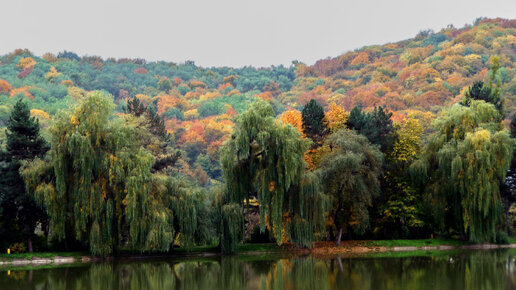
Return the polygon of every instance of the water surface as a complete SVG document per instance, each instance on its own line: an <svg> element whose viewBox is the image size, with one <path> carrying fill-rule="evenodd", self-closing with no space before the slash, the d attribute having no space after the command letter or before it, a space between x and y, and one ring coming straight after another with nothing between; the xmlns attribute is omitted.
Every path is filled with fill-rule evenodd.
<svg viewBox="0 0 516 290"><path fill-rule="evenodd" d="M121 259L106 263L83 264L58 268L29 270L9 270L0 267L0 289L240 289L388 289L516 289L516 250L489 250L483 251L438 252L428 256L386 257L328 257L298 256L290 257L273 255L253 256L233 256L206 258L137 260L125 260ZM408 255L395 253L386 256Z"/></svg>

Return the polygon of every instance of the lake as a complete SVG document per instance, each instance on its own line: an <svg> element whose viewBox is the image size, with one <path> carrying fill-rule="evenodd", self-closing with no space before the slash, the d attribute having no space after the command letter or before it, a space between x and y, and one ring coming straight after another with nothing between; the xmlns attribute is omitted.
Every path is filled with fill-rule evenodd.
<svg viewBox="0 0 516 290"><path fill-rule="evenodd" d="M499 250L401 253L384 253L380 256L330 257L271 255L247 255L173 259L157 258L141 260L116 259L112 262L81 264L56 268L28 270L8 270L0 267L0 289L243 289L393 289L516 289L516 250L512 249Z"/></svg>

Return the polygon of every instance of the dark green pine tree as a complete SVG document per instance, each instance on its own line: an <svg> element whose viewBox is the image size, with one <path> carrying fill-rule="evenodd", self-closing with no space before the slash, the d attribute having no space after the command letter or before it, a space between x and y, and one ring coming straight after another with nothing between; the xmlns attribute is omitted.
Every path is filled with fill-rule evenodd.
<svg viewBox="0 0 516 290"><path fill-rule="evenodd" d="M347 123L348 128L356 131L360 134L366 136L372 144L380 145L381 151L385 153L391 149L394 139L395 130L391 119L392 113L382 107L376 107L372 113L363 112L360 107L357 106L351 110Z"/></svg>
<svg viewBox="0 0 516 290"><path fill-rule="evenodd" d="M42 157L48 150L48 146L44 139L39 135L40 128L38 120L30 116L30 111L27 104L19 100L15 105L9 119L6 132L7 138L7 146L5 151L0 155L0 173L2 177L0 180L0 206L3 212L0 218L2 237L8 237L5 242L13 242L23 238L27 240L28 251L32 252L32 240L35 228L38 221L45 225L47 219L45 211L35 203L32 197L26 193L24 182L19 173L22 160L30 160L36 157Z"/></svg>
<svg viewBox="0 0 516 290"><path fill-rule="evenodd" d="M303 108L302 113L302 124L304 132L306 136L313 140L316 147L321 144L324 137L327 133L327 127L324 121L325 116L323 108L312 98L307 105Z"/></svg>
<svg viewBox="0 0 516 290"><path fill-rule="evenodd" d="M489 79L487 85L482 81L477 81L473 83L473 85L469 87L465 93L465 97L460 103L465 106L470 106L472 100L482 100L486 102L494 105L496 109L500 112L500 122L505 115L505 102L501 95L501 80L499 71L500 67L500 62L499 57L494 57L492 60L491 67L489 73Z"/></svg>
<svg viewBox="0 0 516 290"><path fill-rule="evenodd" d="M181 153L178 149L173 152L169 152L171 135L167 132L163 117L158 114L155 109L150 106L145 106L138 98L134 97L133 99L129 99L125 111L127 113L138 117L142 116L146 118L150 132L160 139L161 154L157 156L153 166L153 171L155 172L174 165L180 157Z"/></svg>
<svg viewBox="0 0 516 290"><path fill-rule="evenodd" d="M382 152L387 152L391 150L394 142L394 136L395 132L392 120L391 121L392 113L385 109L381 106L375 108L372 114L372 124L371 124L374 133L370 140L374 144L379 144Z"/></svg>

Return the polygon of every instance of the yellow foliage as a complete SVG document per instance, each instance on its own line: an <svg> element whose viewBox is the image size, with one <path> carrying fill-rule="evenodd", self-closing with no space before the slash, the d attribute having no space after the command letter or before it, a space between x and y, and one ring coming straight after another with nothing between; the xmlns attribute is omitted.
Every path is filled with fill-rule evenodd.
<svg viewBox="0 0 516 290"><path fill-rule="evenodd" d="M41 57L48 62L51 62L52 63L57 61L58 59L54 54L50 53L46 53Z"/></svg>
<svg viewBox="0 0 516 290"><path fill-rule="evenodd" d="M25 58L21 58L17 65L17 67L21 69L22 70L24 70L28 68L33 67L36 65L36 61L32 58L31 57L27 57Z"/></svg>
<svg viewBox="0 0 516 290"><path fill-rule="evenodd" d="M135 97L140 100L140 101L146 105L148 105L152 103L152 97L144 94L136 94Z"/></svg>
<svg viewBox="0 0 516 290"><path fill-rule="evenodd" d="M392 155L396 160L404 162L409 162L415 159L420 152L421 148L421 139L423 132L423 127L418 120L412 117L407 118L398 132L398 137L393 147L393 151Z"/></svg>
<svg viewBox="0 0 516 290"><path fill-rule="evenodd" d="M45 75L45 79L49 82L53 82L62 74L58 72L54 66L52 66L49 71Z"/></svg>
<svg viewBox="0 0 516 290"><path fill-rule="evenodd" d="M193 110L189 110L185 112L184 113L185 119L188 120L193 120L198 118L199 116L198 110L196 109L191 109Z"/></svg>
<svg viewBox="0 0 516 290"><path fill-rule="evenodd" d="M330 108L325 117L331 132L335 132L341 129L346 127L346 123L348 118L348 114L346 113L344 108L334 103L330 103Z"/></svg>
<svg viewBox="0 0 516 290"><path fill-rule="evenodd" d="M38 118L39 119L48 119L50 118L49 114L42 110L36 109L31 109L30 111L31 115L32 115Z"/></svg>
<svg viewBox="0 0 516 290"><path fill-rule="evenodd" d="M68 95L72 97L73 99L78 100L79 100L85 97L86 95L85 91L83 89L73 86L69 86L67 90L68 90Z"/></svg>

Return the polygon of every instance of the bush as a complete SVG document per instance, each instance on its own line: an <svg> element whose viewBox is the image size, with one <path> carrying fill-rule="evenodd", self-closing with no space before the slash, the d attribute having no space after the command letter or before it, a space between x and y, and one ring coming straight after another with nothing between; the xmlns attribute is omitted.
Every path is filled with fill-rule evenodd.
<svg viewBox="0 0 516 290"><path fill-rule="evenodd" d="M496 233L496 241L494 241L498 244L502 244L507 245L505 244L510 244L509 238L507 232L500 230Z"/></svg>
<svg viewBox="0 0 516 290"><path fill-rule="evenodd" d="M11 251L11 253L25 253L27 250L24 243L15 243L9 247Z"/></svg>

